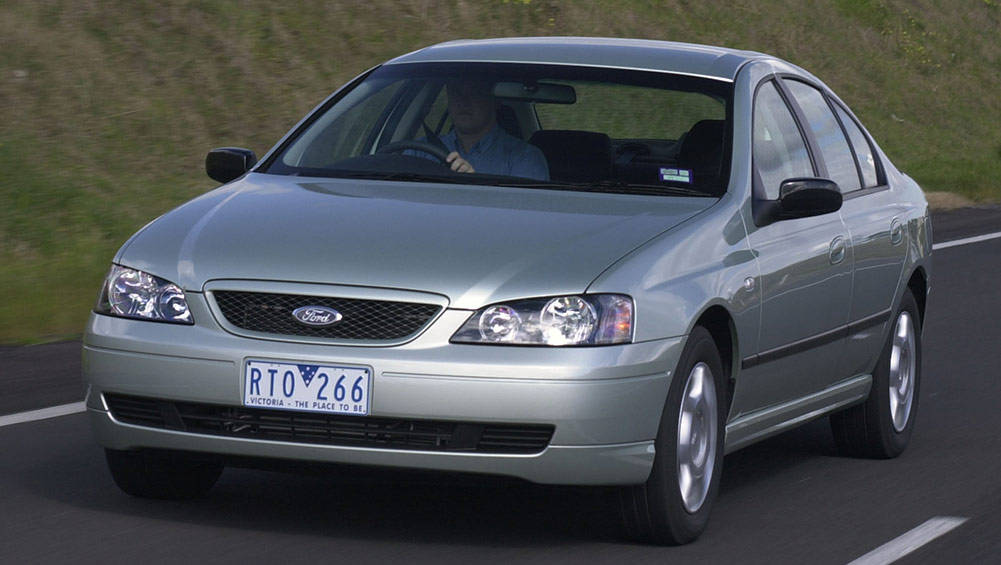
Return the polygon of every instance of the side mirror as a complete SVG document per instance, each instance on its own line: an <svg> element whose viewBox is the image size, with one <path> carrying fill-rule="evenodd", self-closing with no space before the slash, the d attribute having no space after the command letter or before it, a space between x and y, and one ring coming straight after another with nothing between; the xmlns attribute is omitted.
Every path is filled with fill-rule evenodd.
<svg viewBox="0 0 1001 565"><path fill-rule="evenodd" d="M211 150L207 155L205 162L206 172L210 178L223 183L227 183L241 176L251 169L258 162L255 153L248 149L232 147L223 147Z"/></svg>
<svg viewBox="0 0 1001 565"><path fill-rule="evenodd" d="M756 226L764 226L779 221L816 216L837 211L842 207L843 197L837 184L831 180L815 178L792 178L781 182L778 200L760 201L755 207L754 213Z"/></svg>
<svg viewBox="0 0 1001 565"><path fill-rule="evenodd" d="M787 179L780 185L779 200L783 213L791 218L799 218L820 215L837 211L841 208L843 201L842 195L836 183L826 179L801 178L797 179Z"/></svg>

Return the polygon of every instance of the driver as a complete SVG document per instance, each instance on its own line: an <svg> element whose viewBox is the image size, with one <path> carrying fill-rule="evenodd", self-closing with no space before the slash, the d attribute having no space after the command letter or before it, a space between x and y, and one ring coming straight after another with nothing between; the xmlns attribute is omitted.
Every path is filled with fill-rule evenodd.
<svg viewBox="0 0 1001 565"><path fill-rule="evenodd" d="M497 124L496 117L497 104L491 82L466 80L447 82L448 111L453 121L453 130L440 138L450 152L446 160L453 171L469 173L476 172L489 174L521 177L539 180L550 180L546 158L539 148L507 133Z"/></svg>

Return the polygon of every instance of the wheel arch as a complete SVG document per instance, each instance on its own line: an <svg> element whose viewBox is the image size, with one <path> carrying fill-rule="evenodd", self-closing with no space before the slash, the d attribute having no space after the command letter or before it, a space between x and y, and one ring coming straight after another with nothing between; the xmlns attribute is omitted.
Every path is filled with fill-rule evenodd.
<svg viewBox="0 0 1001 565"><path fill-rule="evenodd" d="M716 304L707 308L697 319L694 326L700 326L706 329L712 337L719 353L722 362L727 384L726 399L726 411L728 412L732 403L736 375L734 368L739 366L739 349L737 339L736 325L729 311L721 305Z"/></svg>
<svg viewBox="0 0 1001 565"><path fill-rule="evenodd" d="M911 275L908 281L907 286L913 295L917 303L920 317L920 321L922 328L924 323L928 288L927 274L922 266L918 266Z"/></svg>

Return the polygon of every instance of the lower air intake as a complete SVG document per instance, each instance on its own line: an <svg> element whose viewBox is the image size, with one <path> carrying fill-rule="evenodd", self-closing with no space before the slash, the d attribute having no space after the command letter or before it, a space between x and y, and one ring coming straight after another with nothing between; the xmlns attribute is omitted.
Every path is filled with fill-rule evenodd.
<svg viewBox="0 0 1001 565"><path fill-rule="evenodd" d="M111 394L106 394L105 399L115 419L126 424L208 435L313 444L368 447L407 450L523 454L539 453L548 446L555 429L550 425L482 423L350 416L284 411L172 401Z"/></svg>

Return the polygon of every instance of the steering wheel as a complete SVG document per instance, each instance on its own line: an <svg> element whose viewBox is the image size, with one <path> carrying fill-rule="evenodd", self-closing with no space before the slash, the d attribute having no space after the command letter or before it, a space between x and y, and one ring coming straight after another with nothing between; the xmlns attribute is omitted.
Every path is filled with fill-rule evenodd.
<svg viewBox="0 0 1001 565"><path fill-rule="evenodd" d="M412 150L426 153L435 157L443 164L447 164L447 157L450 153L438 146L427 142L415 140L403 140L387 144L379 148L376 152L377 154L392 153L401 153L407 150Z"/></svg>

